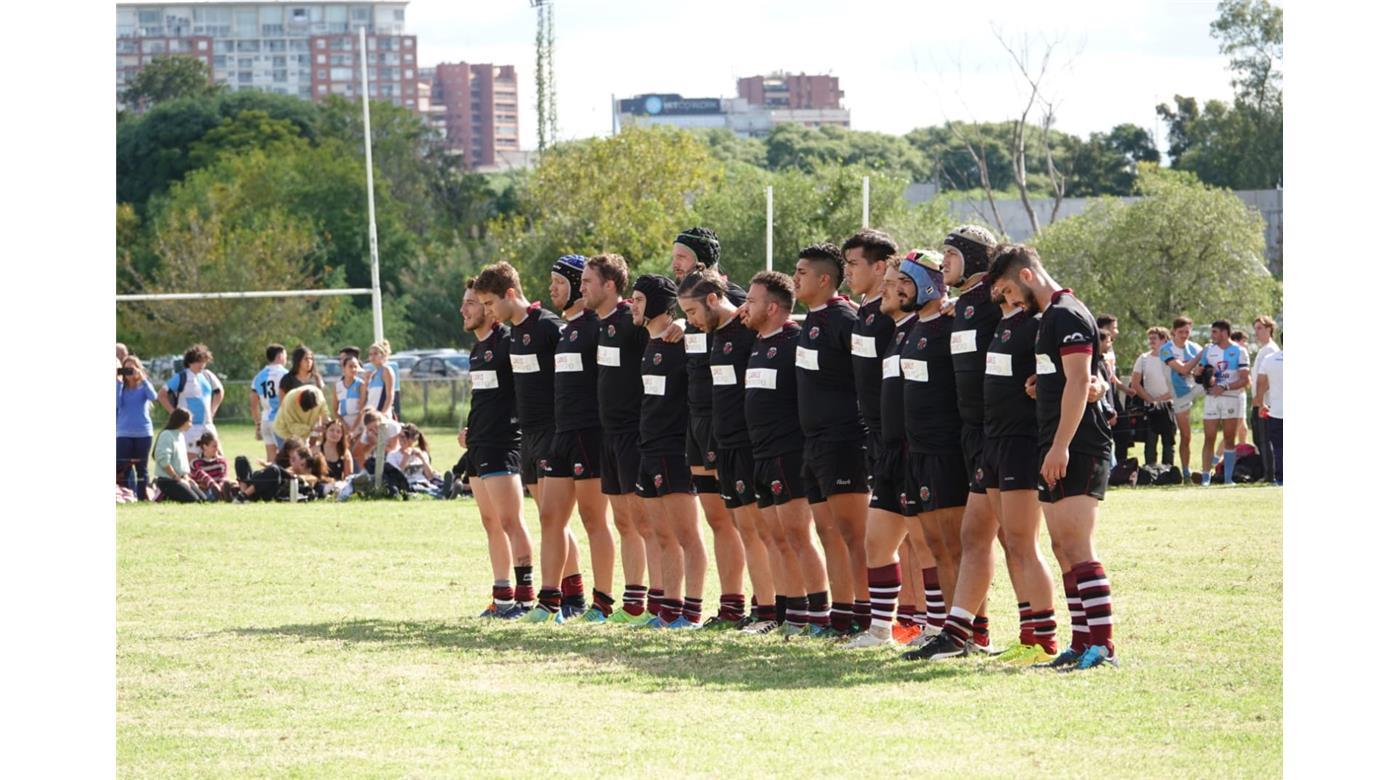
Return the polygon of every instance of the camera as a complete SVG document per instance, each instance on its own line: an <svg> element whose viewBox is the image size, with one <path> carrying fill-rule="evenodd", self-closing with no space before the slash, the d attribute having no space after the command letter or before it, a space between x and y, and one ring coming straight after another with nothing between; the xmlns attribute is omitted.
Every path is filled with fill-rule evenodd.
<svg viewBox="0 0 1400 780"><path fill-rule="evenodd" d="M117 370L120 376L131 376L135 375L136 371L134 367L128 366L123 366Z"/></svg>

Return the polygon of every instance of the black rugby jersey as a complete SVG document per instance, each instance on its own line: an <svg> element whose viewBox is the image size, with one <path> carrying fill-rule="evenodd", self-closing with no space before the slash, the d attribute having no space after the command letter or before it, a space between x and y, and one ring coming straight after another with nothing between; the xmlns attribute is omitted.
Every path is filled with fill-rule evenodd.
<svg viewBox="0 0 1400 780"><path fill-rule="evenodd" d="M535 303L530 305L525 319L519 324L511 326L510 345L510 357L515 389L517 415L522 431L550 430L555 424L554 367L554 354L563 323L557 316Z"/></svg>
<svg viewBox="0 0 1400 780"><path fill-rule="evenodd" d="M596 313L587 308L566 323L560 332L554 355L554 396L556 409L555 430L561 432L600 427L597 388L597 342L599 321Z"/></svg>
<svg viewBox="0 0 1400 780"><path fill-rule="evenodd" d="M639 447L641 452L651 454L684 453L687 416L686 395L687 389L684 343L668 343L659 338L651 338L647 343L640 363L643 392L640 410Z"/></svg>
<svg viewBox="0 0 1400 780"><path fill-rule="evenodd" d="M864 424L869 431L879 432L881 428L883 358L895 334L895 323L893 319L880 311L881 298L877 297L865 302L858 310L851 338L851 352L853 364L853 372L859 412Z"/></svg>
<svg viewBox="0 0 1400 780"><path fill-rule="evenodd" d="M520 431L515 412L514 386L509 353L509 331L499 323L495 323L486 337L477 341L470 353L469 362L471 389L471 404L466 425L468 429L467 439L468 447L489 447L516 449L520 443Z"/></svg>
<svg viewBox="0 0 1400 780"><path fill-rule="evenodd" d="M745 411L746 394L744 380L756 334L741 323L737 315L714 331L709 363L712 378L713 398L712 406L713 422L712 431L720 447L727 449L750 447Z"/></svg>
<svg viewBox="0 0 1400 780"><path fill-rule="evenodd" d="M867 434L858 410L850 346L857 313L840 299L833 298L824 305L810 311L801 326L796 347L795 358L797 369L798 411L803 432L808 438L836 442L862 439Z"/></svg>
<svg viewBox="0 0 1400 780"><path fill-rule="evenodd" d="M682 312L677 319L685 325L685 339L686 367L688 375L687 401L691 415L710 416L712 406L712 388L709 358L712 342L710 335L691 325ZM746 301L746 291L735 284L726 280L727 285L726 296L733 305L740 306Z"/></svg>
<svg viewBox="0 0 1400 780"><path fill-rule="evenodd" d="M1062 357L1073 354L1086 354L1090 356L1090 377L1102 361L1095 317L1068 289L1055 292L1042 317L1037 336L1036 349L1037 397L1036 402L1040 446L1045 449L1052 445L1060 420L1060 407L1066 383ZM1085 402L1085 411L1068 447L1069 452L1104 458L1109 457L1112 444L1110 430L1101 404Z"/></svg>
<svg viewBox="0 0 1400 780"><path fill-rule="evenodd" d="M951 351L952 317L936 315L931 319L918 321L911 330L901 349L901 372L904 383L904 417L905 433L911 451L923 453L961 452L961 434L962 422L957 406L956 382L953 369Z"/></svg>
<svg viewBox="0 0 1400 780"><path fill-rule="evenodd" d="M1000 306L991 301L989 287L980 282L958 296L954 303L953 328L951 348L956 379L959 412L965 424L979 427L984 423L983 378L988 348L1001 316Z"/></svg>
<svg viewBox="0 0 1400 780"><path fill-rule="evenodd" d="M639 429L639 412L642 400L641 359L650 337L645 327L633 324L631 303L623 299L609 316L598 319L597 348L597 395L601 425L604 431L637 433Z"/></svg>
<svg viewBox="0 0 1400 780"><path fill-rule="evenodd" d="M987 438L1017 436L1035 439L1037 433L1036 401L1025 393L1026 380L1035 373L1036 363L1035 352L1040 316L1027 314L1024 310L1017 309L1001 320L996 327L987 353L984 380L984 428Z"/></svg>
<svg viewBox="0 0 1400 780"><path fill-rule="evenodd" d="M797 410L798 395L795 357L800 325L790 321L771 337L754 339L745 374L745 415L750 440L755 458L780 456L803 448L804 438Z"/></svg>
<svg viewBox="0 0 1400 780"><path fill-rule="evenodd" d="M898 322L891 321L895 326L892 336L881 357L882 375L880 398L880 408L887 411L879 416L881 441L885 444L902 446L905 439L903 379L900 368L901 353L904 342L918 320L916 314L908 313Z"/></svg>

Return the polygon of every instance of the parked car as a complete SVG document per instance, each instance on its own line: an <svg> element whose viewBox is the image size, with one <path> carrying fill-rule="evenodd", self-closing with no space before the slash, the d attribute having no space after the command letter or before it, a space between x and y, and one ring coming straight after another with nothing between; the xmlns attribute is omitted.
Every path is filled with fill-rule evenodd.
<svg viewBox="0 0 1400 780"><path fill-rule="evenodd" d="M321 375L328 380L340 378L343 372L339 362L337 358L317 357L316 361L318 369Z"/></svg>
<svg viewBox="0 0 1400 780"><path fill-rule="evenodd" d="M469 372L469 356L447 355L449 356L430 356L421 358L412 366L411 375L416 379L423 379L436 377L443 378L456 378L466 376Z"/></svg>

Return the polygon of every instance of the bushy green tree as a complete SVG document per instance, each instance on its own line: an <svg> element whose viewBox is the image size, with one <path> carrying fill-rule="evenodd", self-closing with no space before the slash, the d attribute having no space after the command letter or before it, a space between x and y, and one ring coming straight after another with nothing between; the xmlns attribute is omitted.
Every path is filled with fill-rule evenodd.
<svg viewBox="0 0 1400 780"><path fill-rule="evenodd" d="M134 76L120 95L120 102L130 108L141 111L164 102L181 98L207 96L221 91L222 86L212 82L209 66L203 60L194 57L173 55L156 57Z"/></svg>

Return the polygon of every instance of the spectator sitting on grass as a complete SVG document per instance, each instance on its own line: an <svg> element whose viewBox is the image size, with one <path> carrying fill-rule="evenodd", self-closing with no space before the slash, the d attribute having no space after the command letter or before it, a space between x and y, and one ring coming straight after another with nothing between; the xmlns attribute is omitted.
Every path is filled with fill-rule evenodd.
<svg viewBox="0 0 1400 780"><path fill-rule="evenodd" d="M236 483L228 478L228 464L222 453L220 443L215 432L205 431L195 443L202 454L190 462L190 475L199 486L205 497L210 500L232 501L237 488Z"/></svg>
<svg viewBox="0 0 1400 780"><path fill-rule="evenodd" d="M335 420L327 424L322 441L318 447L319 453L325 461L329 477L336 482L342 481L354 473L355 460L349 448L349 433L343 420Z"/></svg>
<svg viewBox="0 0 1400 780"><path fill-rule="evenodd" d="M386 456L399 448L400 443L399 439L403 425L390 419L382 413L371 409L364 413L363 431L357 444L353 450L355 462L363 464L373 455L381 429L385 436L384 442Z"/></svg>
<svg viewBox="0 0 1400 780"><path fill-rule="evenodd" d="M442 481L432 468L428 442L419 429L411 423L402 424L397 451L386 456L386 462L400 469L404 474L415 491L439 495Z"/></svg>
<svg viewBox="0 0 1400 780"><path fill-rule="evenodd" d="M203 494L198 485L190 476L187 449L184 434L191 426L191 415L186 409L176 408L171 413L165 427L158 436L155 447L155 459L157 470L156 486L161 494L161 499L182 503L195 503L204 501Z"/></svg>

